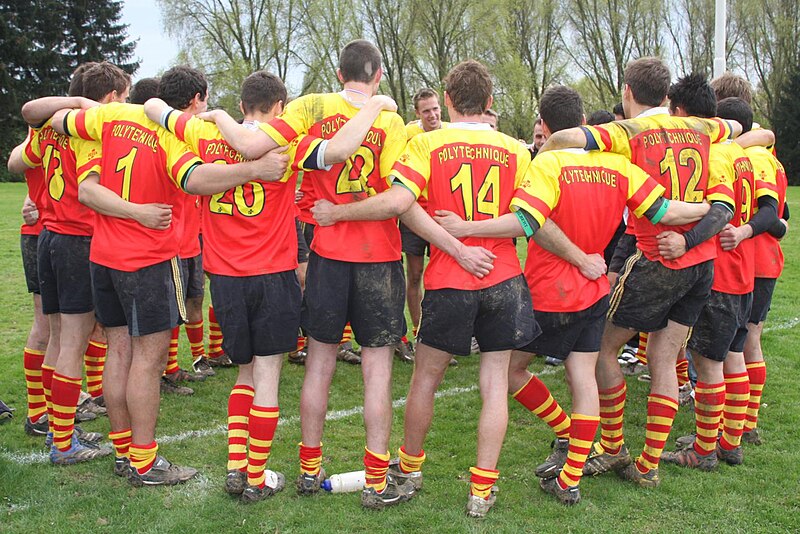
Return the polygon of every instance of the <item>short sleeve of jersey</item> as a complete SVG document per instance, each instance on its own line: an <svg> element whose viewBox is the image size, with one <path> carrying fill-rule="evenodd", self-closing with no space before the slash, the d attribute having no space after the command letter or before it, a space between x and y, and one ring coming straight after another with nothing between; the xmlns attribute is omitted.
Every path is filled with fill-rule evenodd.
<svg viewBox="0 0 800 534"><path fill-rule="evenodd" d="M280 181L287 181L292 174L299 171L314 170L320 170L317 160L317 149L324 140L319 138L308 135L300 135L291 142L287 153L290 158L290 164L284 177Z"/></svg>
<svg viewBox="0 0 800 534"><path fill-rule="evenodd" d="M29 128L28 136L24 145L21 156L25 164L29 167L33 168L41 166L42 162L39 133L40 129L35 129Z"/></svg>
<svg viewBox="0 0 800 534"><path fill-rule="evenodd" d="M199 154L199 147L201 138L213 138L216 128L213 124L194 117L191 113L173 111L168 115L166 123L163 126L180 140L186 143L195 153Z"/></svg>
<svg viewBox="0 0 800 534"><path fill-rule="evenodd" d="M551 153L543 153L536 158L525 168L524 175L511 201L510 208L513 212L520 209L532 215L541 228L552 211L558 204L560 196L560 190L558 180L561 168L558 159Z"/></svg>
<svg viewBox="0 0 800 534"><path fill-rule="evenodd" d="M396 113L384 112L390 114L391 118L388 126L385 130L386 134L383 147L380 154L380 171L381 177L388 180L394 166L406 147L407 141L405 133L405 127L400 117Z"/></svg>
<svg viewBox="0 0 800 534"><path fill-rule="evenodd" d="M292 101L288 104L281 115L266 123L259 124L259 128L263 131L274 141L280 146L285 146L299 135L307 132L314 122L313 115L308 107L316 95L308 95Z"/></svg>
<svg viewBox="0 0 800 534"><path fill-rule="evenodd" d="M628 179L627 197L626 206L634 213L636 217L641 218L645 213L665 192L665 188L652 178L641 168L633 164L628 164L629 170L624 174Z"/></svg>
<svg viewBox="0 0 800 534"><path fill-rule="evenodd" d="M426 190L431 171L431 161L430 163L431 152L426 140L426 136L416 136L408 142L405 149L394 164L391 171L392 178L407 188L415 195L415 199L427 195Z"/></svg>
<svg viewBox="0 0 800 534"><path fill-rule="evenodd" d="M755 186L755 198L771 197L779 202L777 179L777 167L773 156L766 148L760 147L753 147L745 151L750 159L754 170Z"/></svg>
<svg viewBox="0 0 800 534"><path fill-rule="evenodd" d="M184 182L190 170L196 165L204 163L197 155L193 153L189 146L174 135L165 130L159 131L159 142L165 152L168 173L171 179L180 187Z"/></svg>
<svg viewBox="0 0 800 534"><path fill-rule="evenodd" d="M104 106L97 106L89 109L73 110L69 112L65 117L64 124L65 133L71 137L76 137L87 140L93 140L100 141L102 136Z"/></svg>
<svg viewBox="0 0 800 534"><path fill-rule="evenodd" d="M85 180L88 175L93 172L99 175L101 170L102 144L96 141L89 141L78 139L72 139L71 144L76 156L76 171L78 184Z"/></svg>
<svg viewBox="0 0 800 534"><path fill-rule="evenodd" d="M581 129L588 135L592 137L600 150L606 152L611 152L623 155L629 159L631 158L631 145L628 130L616 122L593 126L582 126Z"/></svg>
<svg viewBox="0 0 800 534"><path fill-rule="evenodd" d="M716 118L710 119L702 119L706 125L708 134L712 143L719 143L727 140L731 138L732 132L730 125L727 121Z"/></svg>

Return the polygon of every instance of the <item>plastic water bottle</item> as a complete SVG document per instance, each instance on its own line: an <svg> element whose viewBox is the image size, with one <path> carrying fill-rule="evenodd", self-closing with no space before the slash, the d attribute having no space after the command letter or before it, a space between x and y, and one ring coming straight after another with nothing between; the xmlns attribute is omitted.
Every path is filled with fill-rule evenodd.
<svg viewBox="0 0 800 534"><path fill-rule="evenodd" d="M365 470L337 474L331 476L322 482L321 488L329 492L336 493L340 493L360 491L364 488L365 482Z"/></svg>

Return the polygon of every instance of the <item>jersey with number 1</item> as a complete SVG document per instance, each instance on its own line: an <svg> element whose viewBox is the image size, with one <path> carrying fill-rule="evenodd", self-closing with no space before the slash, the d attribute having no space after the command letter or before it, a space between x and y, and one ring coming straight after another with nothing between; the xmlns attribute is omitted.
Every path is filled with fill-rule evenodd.
<svg viewBox="0 0 800 534"><path fill-rule="evenodd" d="M304 171L303 181L310 180L317 198L328 200L336 205L359 201L388 189L388 177L394 164L406 144L405 126L397 113L383 111L376 119L358 150L345 162L332 165L329 170ZM397 261L401 259L401 245L398 227L395 218L381 221L343 221L327 227L316 226L311 249L319 255L334 260L361 263ZM306 133L316 138L331 139L342 125L359 111L339 93L306 95L290 102L281 116L267 123L260 124L260 128L278 144L284 146L300 135Z"/></svg>
<svg viewBox="0 0 800 534"><path fill-rule="evenodd" d="M694 203L709 201L721 201L733 206L731 184L714 178L709 179L708 166L710 144L726 140L730 135L730 126L723 120L671 116L662 108L655 108L635 118L596 126L583 127L594 139L601 150L622 154L657 180L666 189L665 198ZM678 226L659 224L654 225L645 219L634 219L631 224L637 239L637 246L650 261L658 261L668 268L680 269L712 259L717 255L714 240L708 240L695 246L677 260L666 260L659 254L656 236L663 231L674 231L682 234L694 227L696 223Z"/></svg>
<svg viewBox="0 0 800 534"><path fill-rule="evenodd" d="M186 145L159 125L147 118L141 105L111 103L85 110L68 112L63 124L69 135L102 142L103 151L100 174L100 183L124 199L137 204L162 203L172 205L172 224L165 230L156 230L144 227L134 220L98 215L90 255L91 261L114 269L131 272L177 257L183 228L181 215L185 194L179 187L194 166L203 162Z"/></svg>

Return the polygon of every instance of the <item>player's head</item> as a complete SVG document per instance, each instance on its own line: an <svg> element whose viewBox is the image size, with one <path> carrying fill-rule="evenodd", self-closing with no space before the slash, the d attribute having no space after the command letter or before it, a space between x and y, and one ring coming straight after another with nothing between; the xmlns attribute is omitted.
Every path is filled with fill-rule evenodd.
<svg viewBox="0 0 800 534"><path fill-rule="evenodd" d="M671 75L669 68L661 59L654 57L644 57L632 61L627 65L624 72L623 107L626 117L630 115L629 111L632 101L642 106L651 107L657 107L661 105L666 97L670 85Z"/></svg>
<svg viewBox="0 0 800 534"><path fill-rule="evenodd" d="M550 86L543 94L539 103L541 116L546 136L561 130L579 126L585 121L581 96L572 88L561 85Z"/></svg>
<svg viewBox="0 0 800 534"><path fill-rule="evenodd" d="M68 91L68 96L73 97L83 96L83 75L88 69L97 64L96 62L86 62L78 66L73 72Z"/></svg>
<svg viewBox="0 0 800 534"><path fill-rule="evenodd" d="M604 124L612 122L616 119L614 114L606 110L597 110L591 114L587 120L587 125L595 125Z"/></svg>
<svg viewBox="0 0 800 534"><path fill-rule="evenodd" d="M103 103L112 102L125 102L127 98L130 87L130 76L118 67L110 63L104 61L93 65L83 73L83 97L91 99Z"/></svg>
<svg viewBox="0 0 800 534"><path fill-rule="evenodd" d="M710 84L715 93L717 100L720 101L727 98L734 97L744 100L748 105L752 105L752 88L748 80L738 75L726 71L724 74L712 80Z"/></svg>
<svg viewBox="0 0 800 534"><path fill-rule="evenodd" d="M453 67L445 78L445 103L459 114L465 116L480 116L491 106L493 85L488 70L480 63L474 60L466 60Z"/></svg>
<svg viewBox="0 0 800 534"><path fill-rule="evenodd" d="M263 116L268 115L276 115L281 112L284 104L287 100L287 90L282 80L274 74L261 70L251 74L243 81L241 89L241 111L247 117L255 115Z"/></svg>
<svg viewBox="0 0 800 534"><path fill-rule="evenodd" d="M684 116L693 116L707 118L714 117L717 112L717 102L714 93L705 76L697 73L692 73L681 78L675 83L670 86L668 93L670 111L673 115Z"/></svg>
<svg viewBox="0 0 800 534"><path fill-rule="evenodd" d="M624 111L623 104L624 103L620 102L613 107L612 111L614 115L614 120L623 120L625 119L625 115Z"/></svg>
<svg viewBox="0 0 800 534"><path fill-rule="evenodd" d="M129 101L133 104L143 104L149 99L158 97L159 85L160 80L156 77L152 77L148 78L142 78L133 85L130 92Z"/></svg>
<svg viewBox="0 0 800 534"><path fill-rule="evenodd" d="M412 101L415 109L415 114L419 120L424 131L431 131L441 127L441 110L438 92L430 88L422 88L413 97Z"/></svg>
<svg viewBox="0 0 800 534"><path fill-rule="evenodd" d="M354 40L347 44L340 53L337 75L342 83L353 82L368 84L373 84L376 92L382 73L381 67L382 55L375 45L365 40Z"/></svg>
<svg viewBox="0 0 800 534"><path fill-rule="evenodd" d="M718 102L717 109L717 116L724 119L734 120L740 123L742 127L742 133L748 132L752 129L753 121L753 114L751 106L743 99L734 97L728 97Z"/></svg>
<svg viewBox="0 0 800 534"><path fill-rule="evenodd" d="M188 66L177 66L170 69L163 74L160 81L158 96L170 106L176 109L193 113L199 113L207 109L208 87L206 79L202 72Z"/></svg>
<svg viewBox="0 0 800 534"><path fill-rule="evenodd" d="M489 124L492 129L498 130L499 114L495 111L490 108L483 113L482 118L482 122Z"/></svg>
<svg viewBox="0 0 800 534"><path fill-rule="evenodd" d="M540 149L546 141L546 137L542 125L542 119L540 115L537 116L534 123L533 134L533 145L536 150Z"/></svg>

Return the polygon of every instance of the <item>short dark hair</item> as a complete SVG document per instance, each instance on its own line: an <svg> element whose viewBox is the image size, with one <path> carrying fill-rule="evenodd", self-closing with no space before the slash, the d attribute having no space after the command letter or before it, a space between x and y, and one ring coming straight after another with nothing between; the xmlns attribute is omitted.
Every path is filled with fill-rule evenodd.
<svg viewBox="0 0 800 534"><path fill-rule="evenodd" d="M655 107L660 106L667 94L670 85L671 75L669 68L660 58L652 57L644 57L632 61L627 65L624 74L624 82L630 87L635 101L641 105Z"/></svg>
<svg viewBox="0 0 800 534"><path fill-rule="evenodd" d="M751 106L742 98L732 97L728 97L718 102L717 107L717 115L721 118L730 120L734 120L740 123L742 127L742 134L751 130L753 125L753 114Z"/></svg>
<svg viewBox="0 0 800 534"><path fill-rule="evenodd" d="M587 120L587 125L597 125L609 123L615 121L615 115L607 110L597 110L591 114Z"/></svg>
<svg viewBox="0 0 800 534"><path fill-rule="evenodd" d="M418 108L418 103L422 100L435 97L438 101L439 95L436 90L429 88L422 88L413 96L412 100L415 110L419 109Z"/></svg>
<svg viewBox="0 0 800 534"><path fill-rule="evenodd" d="M368 41L364 40L354 40L349 43L342 49L339 59L339 69L344 82L355 82L368 83L372 82L381 67L382 60L382 56L377 47Z"/></svg>
<svg viewBox="0 0 800 534"><path fill-rule="evenodd" d="M129 97L129 101L133 104L143 104L149 99L157 97L159 92L159 86L160 80L156 77L152 77L148 78L143 78L138 81L132 86Z"/></svg>
<svg viewBox="0 0 800 534"><path fill-rule="evenodd" d="M738 75L729 72L725 72L720 76L712 80L710 84L715 93L717 100L720 101L727 98L734 97L742 99L749 105L752 103L752 88L748 80Z"/></svg>
<svg viewBox="0 0 800 534"><path fill-rule="evenodd" d="M445 90L449 96L454 109L459 113L467 116L483 114L488 107L493 88L492 80L486 67L477 61L473 60L466 60L453 67L445 78Z"/></svg>
<svg viewBox="0 0 800 534"><path fill-rule="evenodd" d="M115 90L119 94L123 93L130 85L130 76L118 67L110 63L103 61L92 66L83 73L83 96L96 101L100 101L107 95Z"/></svg>
<svg viewBox="0 0 800 534"><path fill-rule="evenodd" d="M580 126L583 119L583 107L580 95L573 89L569 87L561 85L556 85L550 87L544 91L540 100L540 114L544 123L546 124L551 133L570 128Z"/></svg>
<svg viewBox="0 0 800 534"><path fill-rule="evenodd" d="M670 87L667 95L670 100L670 109L674 111L678 106L682 107L687 114L694 116L708 118L716 116L717 112L717 102L713 91L707 80L705 75L697 73L693 73L680 78Z"/></svg>
<svg viewBox="0 0 800 534"><path fill-rule="evenodd" d="M278 101L287 102L287 90L282 80L277 76L262 69L251 74L243 81L241 89L241 97L242 107L245 114L256 112L268 113Z"/></svg>
<svg viewBox="0 0 800 534"><path fill-rule="evenodd" d="M73 72L68 91L68 96L72 97L83 96L83 75L88 69L97 64L97 62L87 62L79 65Z"/></svg>
<svg viewBox="0 0 800 534"><path fill-rule="evenodd" d="M158 96L170 106L176 109L181 110L186 109L190 104L192 99L199 93L204 100L207 96L207 89L208 87L206 79L202 72L188 66L177 66L170 69L163 74L160 81L159 86Z"/></svg>
<svg viewBox="0 0 800 534"><path fill-rule="evenodd" d="M624 117L625 117L624 108L622 102L619 102L613 107L612 112L615 116L618 115Z"/></svg>

